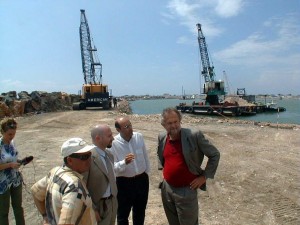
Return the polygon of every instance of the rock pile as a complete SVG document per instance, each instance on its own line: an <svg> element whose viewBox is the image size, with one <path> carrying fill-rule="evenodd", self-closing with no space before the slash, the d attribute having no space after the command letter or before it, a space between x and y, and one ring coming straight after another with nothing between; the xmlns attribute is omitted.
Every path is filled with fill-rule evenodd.
<svg viewBox="0 0 300 225"><path fill-rule="evenodd" d="M124 99L119 99L117 109L120 113L131 114L132 114L132 109L128 101Z"/></svg>
<svg viewBox="0 0 300 225"><path fill-rule="evenodd" d="M7 93L2 93L0 96L0 118L8 116L22 116L25 114L38 113L47 112L51 112L65 110L71 110L73 102L79 101L80 96L76 95L69 95L63 92L55 92L49 93L42 91L34 91L30 94L25 91L18 93L18 95L16 91L11 91Z"/></svg>
<svg viewBox="0 0 300 225"><path fill-rule="evenodd" d="M241 98L238 96L229 96L224 99L224 104L226 105L230 105L245 106L255 106L255 104L251 103L250 103L246 100Z"/></svg>
<svg viewBox="0 0 300 225"><path fill-rule="evenodd" d="M5 93L0 94L0 119L6 117L13 117L22 116L25 114L36 114L48 112L64 111L68 110L72 110L72 103L80 101L80 96L72 94L70 95L66 93L62 92L55 92L49 93L42 91L34 91L30 94L25 91L18 93L18 95L16 91L12 91ZM118 99L117 110L121 113L132 114L132 110L128 101L124 99Z"/></svg>

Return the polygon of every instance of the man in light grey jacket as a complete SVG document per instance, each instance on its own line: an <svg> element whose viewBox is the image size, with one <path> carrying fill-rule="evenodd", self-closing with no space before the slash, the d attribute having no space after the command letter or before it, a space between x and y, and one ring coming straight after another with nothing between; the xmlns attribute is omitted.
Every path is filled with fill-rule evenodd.
<svg viewBox="0 0 300 225"><path fill-rule="evenodd" d="M110 148L113 140L112 130L106 125L97 125L91 129L91 136L93 143L96 147L92 151L92 160L90 168L87 174L85 174L85 178L87 185L89 191L93 202L93 206L96 214L98 225L115 225L116 216L117 210L117 189L114 171L113 170L113 155L107 151L107 148Z"/></svg>

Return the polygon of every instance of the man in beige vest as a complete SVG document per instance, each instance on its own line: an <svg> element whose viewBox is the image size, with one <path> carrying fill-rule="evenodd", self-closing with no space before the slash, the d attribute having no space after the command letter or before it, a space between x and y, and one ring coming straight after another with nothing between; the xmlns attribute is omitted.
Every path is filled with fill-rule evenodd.
<svg viewBox="0 0 300 225"><path fill-rule="evenodd" d="M93 143L96 147L92 151L92 160L90 169L88 173L85 177L87 183L87 187L92 198L94 210L95 210L98 225L115 225L116 216L117 208L117 190L114 172L113 171L113 156L105 149L111 147L113 139L112 130L106 125L98 125L93 127L91 131L91 136Z"/></svg>
<svg viewBox="0 0 300 225"><path fill-rule="evenodd" d="M89 170L91 162L91 150L95 147L92 145L88 145L82 138L71 138L64 142L61 148L61 152L64 161L64 165L51 169L48 175L38 181L30 188L33 195L35 205L43 217L43 224L57 224L61 225L65 224L72 225L97 225L94 211L92 207L92 200L89 194L86 186L83 180L83 173Z"/></svg>

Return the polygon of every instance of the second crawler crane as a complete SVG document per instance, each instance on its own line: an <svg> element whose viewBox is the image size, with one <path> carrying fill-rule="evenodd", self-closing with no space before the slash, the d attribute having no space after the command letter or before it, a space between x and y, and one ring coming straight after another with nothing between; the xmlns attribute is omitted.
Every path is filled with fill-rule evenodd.
<svg viewBox="0 0 300 225"><path fill-rule="evenodd" d="M211 105L218 105L219 103L219 97L217 96L224 95L225 95L225 92L224 81L216 81L215 79L215 75L214 68L210 63L207 46L205 39L205 38L201 29L201 24L196 24L198 31L198 40L201 59L202 65L202 71L201 73L204 78L205 81L203 89L203 93L206 94L206 104Z"/></svg>

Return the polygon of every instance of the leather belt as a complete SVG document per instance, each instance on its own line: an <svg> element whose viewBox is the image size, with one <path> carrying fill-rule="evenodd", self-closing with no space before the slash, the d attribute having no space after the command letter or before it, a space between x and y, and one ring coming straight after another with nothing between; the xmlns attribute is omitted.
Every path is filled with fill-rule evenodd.
<svg viewBox="0 0 300 225"><path fill-rule="evenodd" d="M146 175L146 172L143 172L143 173L130 177L120 176L116 178L119 179L117 178L125 179L135 179L143 176Z"/></svg>
<svg viewBox="0 0 300 225"><path fill-rule="evenodd" d="M101 198L101 200L105 200L104 201L112 198L113 196L114 195L109 195L111 196Z"/></svg>

